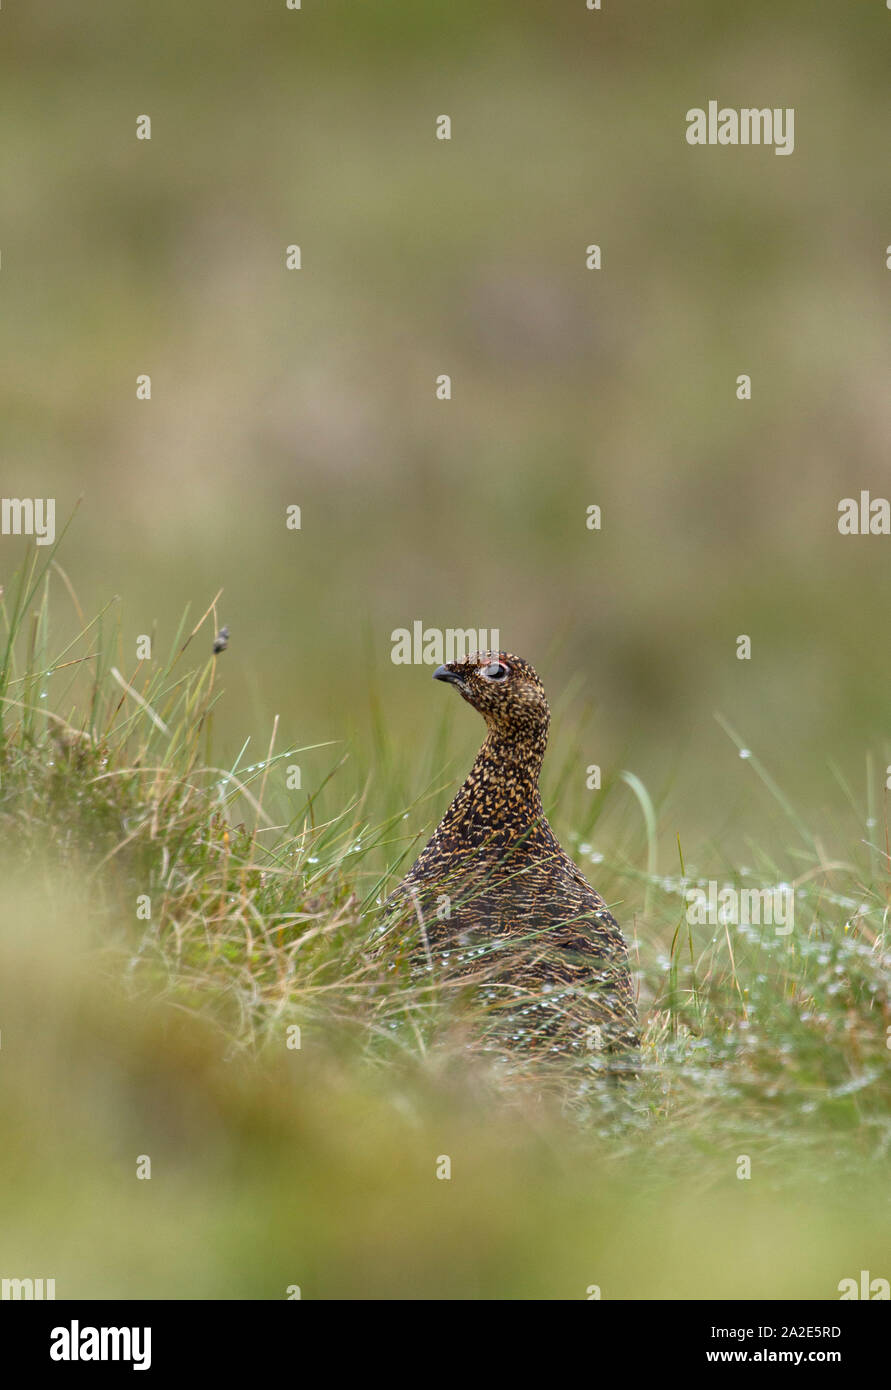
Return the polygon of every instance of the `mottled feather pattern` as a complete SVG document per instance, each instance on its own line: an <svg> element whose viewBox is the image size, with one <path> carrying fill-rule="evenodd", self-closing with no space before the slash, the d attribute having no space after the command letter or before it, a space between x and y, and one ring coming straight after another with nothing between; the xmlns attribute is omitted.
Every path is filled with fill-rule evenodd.
<svg viewBox="0 0 891 1390"><path fill-rule="evenodd" d="M614 1056L637 1048L637 1018L625 943L615 918L558 842L543 812L538 781L548 738L550 712L543 687L534 669L521 659L505 652L481 652L439 668L434 677L450 683L486 719L487 734L472 768L426 847L386 903L387 916L416 972L475 985L499 1029L516 1047L557 1052L595 1050Z"/></svg>

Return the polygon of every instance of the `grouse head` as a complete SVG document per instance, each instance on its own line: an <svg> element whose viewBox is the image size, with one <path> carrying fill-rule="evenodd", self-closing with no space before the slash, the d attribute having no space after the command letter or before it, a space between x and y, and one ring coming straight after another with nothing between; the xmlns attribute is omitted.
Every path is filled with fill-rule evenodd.
<svg viewBox="0 0 891 1390"><path fill-rule="evenodd" d="M509 653L488 651L473 654L464 659L441 665L433 672L433 678L454 684L463 698L483 716L489 729L501 738L519 742L538 741L547 736L550 713L543 686L533 667L526 661Z"/></svg>

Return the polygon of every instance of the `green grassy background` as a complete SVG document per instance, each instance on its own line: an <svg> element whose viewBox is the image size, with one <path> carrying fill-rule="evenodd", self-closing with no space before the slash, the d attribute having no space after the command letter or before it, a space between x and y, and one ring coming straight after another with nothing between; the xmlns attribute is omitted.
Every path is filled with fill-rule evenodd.
<svg viewBox="0 0 891 1390"><path fill-rule="evenodd" d="M106 737L108 765L68 766L45 716L8 705L1 816L29 871L4 885L5 1022L0 1018L10 1171L31 1186L7 1209L1 1274L63 1274L67 1292L264 1294L296 1281L313 1293L583 1296L589 1282L615 1295L831 1296L840 1278L879 1267L876 1172L889 1134L881 956L887 888L884 769L890 762L884 629L888 538L838 536L837 502L864 489L888 496L887 183L884 179L889 15L881 4L644 5L388 4L95 3L85 15L41 1L0 15L0 179L8 191L0 234L3 496L56 496L60 521L77 508L51 580L22 614L8 696ZM422 668L390 663L390 632L419 618L432 627L491 627L539 668L556 710L544 792L557 831L608 897L632 941L654 1065L632 1114L583 1127L533 1103L492 1104L485 1070L450 1044L441 1067L416 1039L378 1056L375 1030L402 1018L398 993L371 1004L358 950L380 878L428 834L475 751L480 727ZM128 777L117 800L95 779L152 751L174 778L212 788L196 767L256 766L279 715L276 750L299 746L303 791L289 794L275 763L263 788L271 829L237 849L243 869L202 860L181 837L211 843L212 794L153 820L168 785ZM802 879L794 962L679 936L678 835L689 874L751 884ZM221 587L215 618L233 633L213 679L222 698L197 732L194 709L164 707L183 742L163 748L144 722L123 729L111 665L155 697L171 655ZM796 108L796 152L687 147L684 112L708 102ZM276 940L260 962L245 928L257 911L333 923L319 956L282 982ZM127 991L118 983L141 937L131 907L140 882L157 888L165 846L183 874ZM282 1059L273 1030L282 1018L313 1019L318 1046ZM136 1185L131 1169L167 1133L168 1180ZM2 537L0 555L7 619L25 544ZM738 1033L743 990L756 995L765 1027L754 1051ZM296 892L287 903L255 880L258 845ZM208 625L173 672L207 675ZM750 1145L772 1174L738 1183L732 1164ZM623 768L642 779L657 813L651 838ZM455 1149L455 1179L436 1184L432 1158ZM874 953L853 986L847 939ZM155 635L155 661L134 672L140 633ZM69 641L85 667L48 670ZM215 918L189 876L226 897ZM758 757L742 761L716 710ZM452 142L432 138L438 113L452 114ZM302 245L303 270L283 270L288 243ZM138 373L152 374L152 403L135 400ZM753 375L753 400L734 399L738 373ZM286 504L302 506L302 532L284 529ZM602 765L605 791L586 791L585 769ZM454 399L434 399L438 373L452 375ZM753 660L736 661L736 634L752 636ZM603 270L584 267L588 242L602 245ZM588 504L603 507L603 531L586 531ZM140 113L153 116L151 143L134 138ZM232 827L253 814L244 801L225 808Z"/></svg>

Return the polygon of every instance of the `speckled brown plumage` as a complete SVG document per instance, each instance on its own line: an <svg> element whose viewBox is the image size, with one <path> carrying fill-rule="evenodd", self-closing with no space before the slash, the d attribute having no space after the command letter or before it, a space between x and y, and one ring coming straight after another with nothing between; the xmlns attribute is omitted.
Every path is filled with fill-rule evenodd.
<svg viewBox="0 0 891 1390"><path fill-rule="evenodd" d="M399 920L416 970L447 979L475 982L498 1031L521 1048L557 1052L595 1050L614 1056L637 1046L637 1019L625 944L618 923L558 842L544 814L539 791L539 778L551 715L542 684L530 664L508 653L484 652L436 669L434 677L452 683L487 722L487 734L472 768L424 851L386 903L390 921Z"/></svg>

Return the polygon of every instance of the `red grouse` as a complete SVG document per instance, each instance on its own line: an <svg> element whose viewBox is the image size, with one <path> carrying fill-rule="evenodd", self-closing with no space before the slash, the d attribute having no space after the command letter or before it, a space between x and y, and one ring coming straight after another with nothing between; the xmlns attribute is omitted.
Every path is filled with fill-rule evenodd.
<svg viewBox="0 0 891 1390"><path fill-rule="evenodd" d="M551 716L542 684L531 664L505 652L482 652L437 668L433 678L450 683L484 718L488 731L472 768L429 843L387 902L388 913L406 925L411 961L436 977L474 980L497 1033L524 1050L561 1053L597 1049L618 1063L618 1054L631 1054L638 1044L637 1018L625 942L615 919L558 842L543 812L539 781Z"/></svg>

